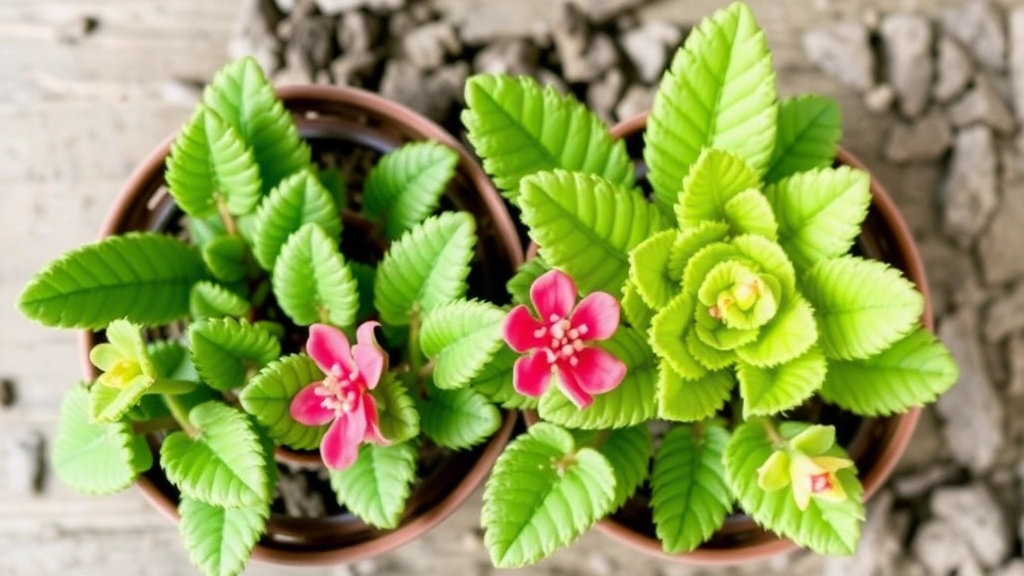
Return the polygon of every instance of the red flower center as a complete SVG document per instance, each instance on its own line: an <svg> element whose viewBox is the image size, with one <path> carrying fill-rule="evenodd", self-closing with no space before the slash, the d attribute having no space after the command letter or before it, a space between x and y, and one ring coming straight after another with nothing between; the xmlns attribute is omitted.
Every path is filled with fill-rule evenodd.
<svg viewBox="0 0 1024 576"><path fill-rule="evenodd" d="M554 314L549 317L549 326L539 328L534 332L534 336L539 339L544 338L550 338L544 350L548 364L555 364L560 360L567 361L569 365L575 367L579 362L576 353L585 348L582 338L590 331L584 323L574 328L568 318L560 318Z"/></svg>
<svg viewBox="0 0 1024 576"><path fill-rule="evenodd" d="M823 474L811 475L811 492L815 494L824 492L832 488L832 483L829 473L821 473Z"/></svg>

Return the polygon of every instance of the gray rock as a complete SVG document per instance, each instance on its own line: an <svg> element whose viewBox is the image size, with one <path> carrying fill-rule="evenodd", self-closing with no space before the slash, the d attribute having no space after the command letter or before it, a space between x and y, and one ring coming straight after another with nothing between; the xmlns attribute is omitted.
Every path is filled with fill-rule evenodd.
<svg viewBox="0 0 1024 576"><path fill-rule="evenodd" d="M1019 558L1015 558L1006 563L1005 565L989 573L989 576L1024 576L1024 559Z"/></svg>
<svg viewBox="0 0 1024 576"><path fill-rule="evenodd" d="M312 77L319 71L327 68L332 60L332 53L335 35L335 18L320 16L310 16L291 21L290 37L284 51L286 66L297 68L304 68Z"/></svg>
<svg viewBox="0 0 1024 576"><path fill-rule="evenodd" d="M446 22L440 21L425 24L415 28L402 37L402 53L409 62L424 70L431 70L441 66L448 56L458 54L463 49L452 25Z"/></svg>
<svg viewBox="0 0 1024 576"><path fill-rule="evenodd" d="M607 123L611 123L613 110L618 102L625 85L625 78L623 72L619 69L611 69L600 79L589 86L586 95L586 104L600 118Z"/></svg>
<svg viewBox="0 0 1024 576"><path fill-rule="evenodd" d="M932 495L930 506L933 514L951 525L972 548L981 564L988 569L998 566L1009 556L1011 538L1007 521L1002 508L988 488L979 483L963 487L950 487L937 489Z"/></svg>
<svg viewBox="0 0 1024 576"><path fill-rule="evenodd" d="M237 59L246 56L252 56L269 76L280 67L281 57L281 43L275 32L281 20L281 16L272 0L243 0L233 27L232 36L228 45L228 54L231 59Z"/></svg>
<svg viewBox="0 0 1024 576"><path fill-rule="evenodd" d="M611 20L625 11L638 7L644 4L644 0L567 0L580 8L592 22L601 24Z"/></svg>
<svg viewBox="0 0 1024 576"><path fill-rule="evenodd" d="M937 400L936 409L944 421L943 436L954 460L978 474L983 473L991 468L1004 440L1004 405L995 390L984 365L984 357L978 339L976 321L970 309L963 308L956 314L942 320L938 333L939 337L949 349L960 369L960 378L955 386Z"/></svg>
<svg viewBox="0 0 1024 576"><path fill-rule="evenodd" d="M998 132L1004 134L1011 134L1015 129L1015 118L1000 95L990 81L983 75L976 78L974 87L949 107L949 116L954 126L960 127L978 123L986 124Z"/></svg>
<svg viewBox="0 0 1024 576"><path fill-rule="evenodd" d="M203 83L198 81L178 78L170 78L161 83L160 89L161 98L165 103L186 107L194 106L202 97L203 89Z"/></svg>
<svg viewBox="0 0 1024 576"><path fill-rule="evenodd" d="M609 69L616 66L618 59L617 50L610 37L602 33L592 34L586 16L571 4L566 4L552 30L552 36L562 69L562 77L569 82L587 82L594 81Z"/></svg>
<svg viewBox="0 0 1024 576"><path fill-rule="evenodd" d="M596 576L609 576L618 573L618 568L614 560L604 553L598 552L591 552L586 556L585 564L588 569L587 573Z"/></svg>
<svg viewBox="0 0 1024 576"><path fill-rule="evenodd" d="M974 72L974 64L962 46L956 41L943 34L939 39L937 45L937 57L936 80L933 89L933 96L940 102L947 102L960 94L967 86Z"/></svg>
<svg viewBox="0 0 1024 576"><path fill-rule="evenodd" d="M933 77L934 62L932 55L933 33L930 21L923 15L911 13L896 13L885 16L880 26L888 78L898 97L900 112L912 118L923 112L927 105Z"/></svg>
<svg viewBox="0 0 1024 576"><path fill-rule="evenodd" d="M377 51L355 52L341 56L333 61L330 66L330 70L334 83L349 86L364 86L366 81L376 68L381 56Z"/></svg>
<svg viewBox="0 0 1024 576"><path fill-rule="evenodd" d="M359 8L367 8L376 12L397 11L405 6L405 0L316 0L316 4L322 14L329 15L336 15L341 13Z"/></svg>
<svg viewBox="0 0 1024 576"><path fill-rule="evenodd" d="M932 161L942 157L948 150L952 143L952 133L949 123L941 112L935 109L920 119L911 123L898 123L890 130L884 150L885 158L896 163Z"/></svg>
<svg viewBox="0 0 1024 576"><path fill-rule="evenodd" d="M892 485L896 495L903 499L912 499L925 495L937 486L948 482L958 476L958 470L954 464L944 463L933 463L922 469L898 477L893 480Z"/></svg>
<svg viewBox="0 0 1024 576"><path fill-rule="evenodd" d="M1024 282L1018 282L1010 292L996 296L994 301L988 308L985 315L984 331L985 339L992 344L997 343L1011 334L1024 329Z"/></svg>
<svg viewBox="0 0 1024 576"><path fill-rule="evenodd" d="M944 316L959 300L963 286L977 283L971 259L962 251L953 246L942 237L934 235L927 238L922 239L918 246L927 273L929 286L931 290L934 311L937 316Z"/></svg>
<svg viewBox="0 0 1024 576"><path fill-rule="evenodd" d="M503 73L513 75L528 75L534 73L538 64L539 56L537 48L533 43L520 39L510 39L508 40L501 40L489 45L480 51L473 60L473 65L475 72L488 74Z"/></svg>
<svg viewBox="0 0 1024 576"><path fill-rule="evenodd" d="M551 70L545 68L541 68L535 73L535 77L541 85L552 88L561 94L569 94L569 87L560 75Z"/></svg>
<svg viewBox="0 0 1024 576"><path fill-rule="evenodd" d="M964 4L944 10L941 19L944 29L953 37L963 43L981 64L996 71L1005 70L1006 36L1004 28L1003 15L999 9L987 0L972 0Z"/></svg>
<svg viewBox="0 0 1024 576"><path fill-rule="evenodd" d="M88 15L79 15L57 25L55 32L56 38L59 42L72 45L77 44L84 40L95 32L99 28L100 22L96 17Z"/></svg>
<svg viewBox="0 0 1024 576"><path fill-rule="evenodd" d="M325 505L321 494L309 489L307 480L304 474L300 472L291 474L283 473L278 476L277 489L288 515L299 518L321 518L325 516Z"/></svg>
<svg viewBox="0 0 1024 576"><path fill-rule="evenodd" d="M1020 154L1012 153L1003 157L1002 198L999 209L993 216L990 224L978 241L978 255L985 282L991 285L998 285L1024 277L1024 260L1021 256L1020 247L1024 245L1024 228L1021 224L1024 220L1024 179L1012 178L1007 174L1016 163L1024 161Z"/></svg>
<svg viewBox="0 0 1024 576"><path fill-rule="evenodd" d="M886 112L890 110L895 100L895 92L891 86L885 82L872 88L864 93L864 106L871 112L878 114Z"/></svg>
<svg viewBox="0 0 1024 576"><path fill-rule="evenodd" d="M280 68L271 76L272 80L275 85L296 85L314 83L314 75L311 69L307 65L299 63L289 62L284 67Z"/></svg>
<svg viewBox="0 0 1024 576"><path fill-rule="evenodd" d="M444 121L455 104L461 100L466 80L470 72L470 65L464 61L442 67L429 74L425 74L416 66L404 60L394 59L387 62L380 86L380 93L385 97L404 104L428 117L437 121Z"/></svg>
<svg viewBox="0 0 1024 576"><path fill-rule="evenodd" d="M1014 107L1018 119L1024 120L1024 6L1019 6L1012 9L1008 18L1009 40L1009 54L1008 58L1009 68L1009 76L1011 81Z"/></svg>
<svg viewBox="0 0 1024 576"><path fill-rule="evenodd" d="M904 534L893 529L898 527L891 520L892 507L895 499L890 491L882 491L873 498L867 507L867 518L862 529L862 536L854 555L847 557L828 557L826 561L823 576L874 576L884 567L890 565L900 556Z"/></svg>
<svg viewBox="0 0 1024 576"><path fill-rule="evenodd" d="M381 24L379 19L362 11L354 10L342 14L337 21L337 41L343 55L352 55L374 50L377 45L381 30Z"/></svg>
<svg viewBox="0 0 1024 576"><path fill-rule="evenodd" d="M948 450L945 444L936 410L933 405L921 411L918 423L903 455L896 465L896 474L901 475L933 465L937 461L949 461Z"/></svg>
<svg viewBox="0 0 1024 576"><path fill-rule="evenodd" d="M623 50L632 62L639 78L644 83L651 84L658 80L667 67L671 55L682 39L682 32L676 27L664 21L650 21L639 28L633 29L621 36L620 41Z"/></svg>
<svg viewBox="0 0 1024 576"><path fill-rule="evenodd" d="M615 110L616 117L620 120L625 120L633 117L652 108L657 88L638 85L632 85L626 91Z"/></svg>
<svg viewBox="0 0 1024 576"><path fill-rule="evenodd" d="M1007 388L1007 394L1012 398L1019 398L1024 397L1024 334L1015 334L1010 339L1007 354L1009 361L1010 378Z"/></svg>
<svg viewBox="0 0 1024 576"><path fill-rule="evenodd" d="M984 230L997 206L998 198L996 171L996 155L991 129L986 126L974 125L960 130L955 138L953 154L941 193L943 203L945 232L961 246L969 246L977 235Z"/></svg>
<svg viewBox="0 0 1024 576"><path fill-rule="evenodd" d="M970 558L972 553L967 543L955 528L947 522L933 519L926 522L919 527L911 543L911 548L915 556L926 568L931 576L947 576Z"/></svg>
<svg viewBox="0 0 1024 576"><path fill-rule="evenodd" d="M869 90L874 84L875 65L873 52L871 48L869 31L863 24L853 21L842 21L828 24L808 31L803 38L804 49L809 59L826 73L846 85L861 91Z"/></svg>
<svg viewBox="0 0 1024 576"><path fill-rule="evenodd" d="M2 469L7 475L7 489L5 493L15 497L22 496L31 496L41 491L44 478L44 437L37 430L19 430L8 435L6 442L5 456Z"/></svg>
<svg viewBox="0 0 1024 576"><path fill-rule="evenodd" d="M429 106L426 102L420 102L424 95L422 88L424 80L424 74L418 67L411 63L400 59L391 59L386 63L380 85L380 94L386 98L414 108Z"/></svg>

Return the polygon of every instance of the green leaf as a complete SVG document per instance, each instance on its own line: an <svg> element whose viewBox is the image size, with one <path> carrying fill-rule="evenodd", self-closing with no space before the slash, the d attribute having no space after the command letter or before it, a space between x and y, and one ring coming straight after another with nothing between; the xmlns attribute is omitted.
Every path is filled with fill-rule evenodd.
<svg viewBox="0 0 1024 576"><path fill-rule="evenodd" d="M280 344L272 335L262 328L251 324L247 321L227 318L205 320L193 324L189 331L192 347L192 358L198 372L206 383L218 390L230 390L243 386L250 373L275 360L280 356Z"/></svg>
<svg viewBox="0 0 1024 576"><path fill-rule="evenodd" d="M726 221L726 206L730 200L740 193L750 189L757 189L760 184L759 177L743 159L725 150L705 149L698 157L682 182L682 189L674 205L674 209L679 227L685 230L707 221Z"/></svg>
<svg viewBox="0 0 1024 576"><path fill-rule="evenodd" d="M115 422L121 419L125 414L139 403L142 398L152 386L154 382L154 378L144 375L140 375L132 380L128 385L122 388L109 387L95 382L90 389L90 416L96 422Z"/></svg>
<svg viewBox="0 0 1024 576"><path fill-rule="evenodd" d="M401 381L393 376L393 372L385 375L371 392L377 405L381 435L390 442L399 443L415 438L420 433L420 415L416 408L414 401Z"/></svg>
<svg viewBox="0 0 1024 576"><path fill-rule="evenodd" d="M796 174L768 187L765 192L779 220L779 242L798 269L806 270L819 261L846 254L853 245L871 203L870 178L866 172L843 166L838 168L824 168Z"/></svg>
<svg viewBox="0 0 1024 576"><path fill-rule="evenodd" d="M790 487L766 493L758 485L758 468L765 463L774 451L773 445L760 422L749 422L741 425L735 430L727 448L724 459L728 482L740 505L758 524L820 554L849 555L855 551L861 534L861 524L864 518L863 491L854 469L848 468L838 471L837 476L849 498L842 503L828 503L812 498L807 509L802 512L797 505ZM846 458L846 453L836 446L826 454Z"/></svg>
<svg viewBox="0 0 1024 576"><path fill-rule="evenodd" d="M821 262L810 270L804 279L805 295L814 308L822 347L827 357L842 360L863 359L882 351L910 332L916 325L923 311L924 300L913 284L903 276L901 272L881 262L850 256Z"/></svg>
<svg viewBox="0 0 1024 576"><path fill-rule="evenodd" d="M53 446L52 459L53 468L61 481L81 493L99 495L111 494L127 488L134 482L139 472L149 469L152 464L152 455L144 439L133 434L131 424L123 422L107 423L95 423L90 420L89 391L82 385L77 385L67 391L61 405L58 427Z"/></svg>
<svg viewBox="0 0 1024 576"><path fill-rule="evenodd" d="M606 458L590 447L577 448L570 433L554 425L539 422L508 445L495 464L494 471L485 488L482 521L485 532L484 539L494 565L500 568L512 568L534 563L571 543L612 510L615 497L615 474Z"/></svg>
<svg viewBox="0 0 1024 576"><path fill-rule="evenodd" d="M225 316L238 317L248 316L250 308L248 301L218 284L207 281L200 281L192 286L190 293L190 314L195 319L213 318Z"/></svg>
<svg viewBox="0 0 1024 576"><path fill-rule="evenodd" d="M698 379L684 380L669 367L662 364L657 384L658 417L667 420L686 422L697 422L711 417L721 410L730 397L735 382L730 370L721 370L707 373Z"/></svg>
<svg viewBox="0 0 1024 576"><path fill-rule="evenodd" d="M796 296L783 305L772 320L760 329L757 339L750 343L736 349L736 355L746 363L764 368L768 368L792 360L805 353L817 341L818 333L813 310L808 302L802 296Z"/></svg>
<svg viewBox="0 0 1024 576"><path fill-rule="evenodd" d="M256 214L254 243L253 252L261 266L268 271L272 269L283 247L290 236L307 224L318 224L331 240L337 242L340 236L342 226L339 212L330 194L310 170L305 170L288 177L279 184L260 205Z"/></svg>
<svg viewBox="0 0 1024 576"><path fill-rule="evenodd" d="M629 254L629 281L635 288L636 292L647 306L653 309L665 307L681 288L677 279L672 277L669 268L669 262L673 247L677 241L679 234L678 230L670 229L656 234L636 246Z"/></svg>
<svg viewBox="0 0 1024 576"><path fill-rule="evenodd" d="M46 326L97 330L120 318L146 325L166 324L187 315L189 310L189 291L192 285L204 276L203 262L197 250L182 241L157 233L130 233L109 237L95 244L87 245L71 251L51 263L32 278L20 296L18 306L25 316Z"/></svg>
<svg viewBox="0 0 1024 576"><path fill-rule="evenodd" d="M778 233L778 226L771 206L766 197L758 189L748 189L732 197L724 206L724 219L730 224L732 231L736 234L756 234L776 241Z"/></svg>
<svg viewBox="0 0 1024 576"><path fill-rule="evenodd" d="M605 291L619 296L629 270L628 252L641 242L666 227L657 209L646 201L640 193L622 188L598 177L577 173L556 171L536 174L523 179L520 186L521 194L519 198L523 222L530 228L530 236L539 246L540 254L549 265L562 270L574 279L581 292Z"/></svg>
<svg viewBox="0 0 1024 576"><path fill-rule="evenodd" d="M316 172L318 179L323 187L330 192L336 206L341 210L345 209L347 198L347 185L343 171L338 168L326 168L318 167Z"/></svg>
<svg viewBox="0 0 1024 576"><path fill-rule="evenodd" d="M374 307L374 287L376 270L372 266L359 262L349 261L348 264L350 270L357 283L359 298L359 308L357 314L357 324L373 318L376 314Z"/></svg>
<svg viewBox="0 0 1024 576"><path fill-rule="evenodd" d="M263 428L269 437L276 442L298 450L316 449L329 425L313 427L302 425L290 417L290 407L293 399L303 388L312 383L321 381L325 375L308 356L293 354L272 362L255 375L240 393L239 398L242 406Z"/></svg>
<svg viewBox="0 0 1024 576"><path fill-rule="evenodd" d="M593 113L571 96L563 96L551 87L543 88L536 80L526 77L514 78L502 75L475 75L467 82L465 94L467 107L462 116L469 140L498 187L513 201L517 198L521 178L538 172L559 169L595 175L622 187L632 187L635 181L634 168L623 142L613 139L604 123Z"/></svg>
<svg viewBox="0 0 1024 576"><path fill-rule="evenodd" d="M740 258L746 258L751 262L761 271L770 275L780 283L782 299L790 298L795 292L796 276L794 267L787 254L779 244L762 236L751 234L743 234L732 239L730 245L738 254Z"/></svg>
<svg viewBox="0 0 1024 576"><path fill-rule="evenodd" d="M515 391L513 383L513 376L514 364L520 356L508 347L501 347L489 363L488 362L470 384L471 388L484 395L492 402L507 410L535 410L539 403L538 399L523 395Z"/></svg>
<svg viewBox="0 0 1024 576"><path fill-rule="evenodd" d="M776 141L764 180L768 182L775 182L799 172L831 166L835 158L838 144L842 131L841 111L837 103L829 98L817 95L807 95L779 100Z"/></svg>
<svg viewBox="0 0 1024 576"><path fill-rule="evenodd" d="M649 307L638 293L636 286L630 279L624 283L621 304L623 314L631 326L642 333L646 333L650 327L655 311Z"/></svg>
<svg viewBox="0 0 1024 576"><path fill-rule="evenodd" d="M416 441L385 445L364 444L359 447L358 458L349 468L330 471L330 483L338 497L338 502L367 523L379 529L391 530L398 527L405 509L412 483L416 480L417 458L418 453Z"/></svg>
<svg viewBox="0 0 1024 576"><path fill-rule="evenodd" d="M912 408L932 402L956 383L959 375L957 365L947 349L929 331L919 328L880 353L862 360L844 361L831 361L824 385L820 392L821 398L856 414L867 416L886 416L905 412Z"/></svg>
<svg viewBox="0 0 1024 576"><path fill-rule="evenodd" d="M669 273L672 278L678 281L683 280L684 272L691 258L708 245L722 242L728 237L730 230L729 225L723 222L702 222L696 226L683 231L677 238L676 242L673 246L669 262Z"/></svg>
<svg viewBox="0 0 1024 576"><path fill-rule="evenodd" d="M654 418L656 413L655 394L657 371L656 361L642 335L633 329L621 327L611 339L597 344L627 365L627 372L621 383L611 391L594 396L593 402L586 410L579 410L557 386L557 375L553 375L552 386L540 399L539 414L544 420L570 428L587 430L623 428L640 424Z"/></svg>
<svg viewBox="0 0 1024 576"><path fill-rule="evenodd" d="M799 357L772 368L763 368L740 362L736 368L743 402L744 419L760 415L774 415L798 406L815 393L824 383L828 366L824 356L819 348L813 347Z"/></svg>
<svg viewBox="0 0 1024 576"><path fill-rule="evenodd" d="M216 279L222 282L231 283L243 280L249 273L245 262L247 247L243 239L233 235L226 235L214 238L202 248L202 257L207 267Z"/></svg>
<svg viewBox="0 0 1024 576"><path fill-rule="evenodd" d="M432 388L427 399L418 401L421 431L436 444L443 447L458 450L472 447L486 440L500 428L502 421L502 415L494 405L488 402L487 398L471 389L445 390Z"/></svg>
<svg viewBox="0 0 1024 576"><path fill-rule="evenodd" d="M372 221L385 220L384 232L388 239L396 239L402 234L423 221L438 207L440 200L454 174L459 157L455 151L437 142L426 141L406 144L384 155L371 170L364 184L363 193L363 206L366 214Z"/></svg>
<svg viewBox="0 0 1024 576"><path fill-rule="evenodd" d="M374 302L383 322L392 326L409 325L409 316L413 311L428 312L436 307L453 301L463 296L467 288L466 281L474 251L476 225L471 215L463 212L446 212L428 219L405 234L391 246L377 270L374 287Z"/></svg>
<svg viewBox="0 0 1024 576"><path fill-rule="evenodd" d="M709 539L714 532L722 526L733 505L733 496L727 483L722 459L729 441L729 432L720 425L706 423L703 427L691 426L679 426L670 431L665 437L655 457L651 482L652 488L651 505L658 538L667 553L674 554L692 551Z"/></svg>
<svg viewBox="0 0 1024 576"><path fill-rule="evenodd" d="M192 362L188 349L182 343L175 341L157 341L148 344L148 353L158 375L163 378L169 379L198 381L199 377Z"/></svg>
<svg viewBox="0 0 1024 576"><path fill-rule="evenodd" d="M607 431L607 436L598 449L611 466L615 476L615 494L610 510L619 509L640 487L649 476L649 464L654 450L652 435L645 425Z"/></svg>
<svg viewBox="0 0 1024 576"><path fill-rule="evenodd" d="M511 296L514 303L519 304L530 304L530 289L535 280L551 269L544 260L539 255L521 265L516 273L507 283L507 289Z"/></svg>
<svg viewBox="0 0 1024 576"><path fill-rule="evenodd" d="M340 327L354 326L359 306L358 284L339 249L337 241L331 237L318 224L306 224L290 236L282 248L274 266L272 280L273 291L282 310L299 326L306 326L319 322L324 322Z"/></svg>
<svg viewBox="0 0 1024 576"><path fill-rule="evenodd" d="M253 549L263 533L270 514L269 501L246 507L228 508L210 504L183 496L177 510L181 516L179 530L186 549L193 564L207 576L236 576L242 572L249 559Z"/></svg>
<svg viewBox="0 0 1024 576"><path fill-rule="evenodd" d="M453 389L465 387L479 374L503 344L502 327L507 313L491 303L460 300L439 306L425 315L421 326L420 342L423 353L435 363L433 374L434 385L442 389Z"/></svg>
<svg viewBox="0 0 1024 576"><path fill-rule="evenodd" d="M168 189L178 205L189 215L200 218L217 214L219 204L234 216L252 213L261 198L261 183L259 170L252 151L235 129L215 112L201 105L172 144L166 170Z"/></svg>
<svg viewBox="0 0 1024 576"><path fill-rule="evenodd" d="M693 320L694 301L686 293L681 293L652 317L649 335L651 348L656 355L681 377L687 379L695 379L704 375L707 370L687 346L687 335L693 331Z"/></svg>
<svg viewBox="0 0 1024 576"><path fill-rule="evenodd" d="M183 432L175 432L167 436L161 447L161 463L170 481L181 490L183 495L210 504L231 508L253 506L267 503L272 496L271 474L268 470L268 457L252 422L245 414L218 401L213 401L198 405L190 411L189 420L199 433L194 439Z"/></svg>
<svg viewBox="0 0 1024 576"><path fill-rule="evenodd" d="M310 150L299 136L297 128L256 61L250 57L245 57L229 64L216 74L203 93L203 103L230 124L252 150L260 171L264 193L268 192L287 176L308 166L310 162Z"/></svg>
<svg viewBox="0 0 1024 576"><path fill-rule="evenodd" d="M717 12L694 29L674 58L669 70L662 78L647 125L645 136L644 158L650 170L649 179L654 189L655 201L666 210L676 201L683 179L704 148L726 150L745 160L758 175L765 173L775 142L777 117L775 76L766 40L748 6L737 2Z"/></svg>

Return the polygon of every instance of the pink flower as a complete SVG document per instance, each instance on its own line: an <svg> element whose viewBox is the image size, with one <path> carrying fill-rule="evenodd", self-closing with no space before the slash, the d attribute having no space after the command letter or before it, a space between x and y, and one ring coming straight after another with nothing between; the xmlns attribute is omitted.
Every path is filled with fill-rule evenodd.
<svg viewBox="0 0 1024 576"><path fill-rule="evenodd" d="M626 373L626 366L609 352L585 343L604 340L614 335L619 323L620 309L618 301L606 292L596 292L588 295L576 307L577 289L572 279L562 271L552 270L539 277L531 286L530 297L540 319L533 317L526 306L520 305L513 309L506 318L503 329L504 340L516 352L529 354L518 359L514 368L514 387L518 393L538 398L548 388L553 371L557 371L559 387L578 408L585 409L593 402L593 395L607 392L619 385Z"/></svg>
<svg viewBox="0 0 1024 576"><path fill-rule="evenodd" d="M323 381L310 383L296 395L290 406L291 418L307 426L320 426L334 421L321 441L320 450L324 462L330 469L345 469L356 460L361 442L387 443L380 432L376 402L369 391L375 388L387 368L387 357L375 340L374 330L379 324L375 322L365 322L357 329L357 344L351 347L345 335L334 327L316 323L310 327L306 350L326 376Z"/></svg>

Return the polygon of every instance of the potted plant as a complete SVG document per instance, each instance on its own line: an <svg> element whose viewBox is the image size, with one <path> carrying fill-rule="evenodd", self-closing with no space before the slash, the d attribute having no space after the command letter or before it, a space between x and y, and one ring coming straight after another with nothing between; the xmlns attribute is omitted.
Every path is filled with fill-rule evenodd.
<svg viewBox="0 0 1024 576"><path fill-rule="evenodd" d="M502 328L507 343L517 354L513 386L536 409L530 429L507 445L486 486L482 522L493 562L502 568L531 564L567 545L599 521L608 533L649 552L684 561L730 564L792 549L793 543L826 554L851 554L856 548L864 518L863 496L885 478L905 444L921 407L955 384L959 371L947 350L921 322L930 323L921 266L903 223L882 190L857 163L837 150L841 122L836 104L816 95L779 100L765 37L746 5L736 2L695 27L662 80L651 113L611 132L579 103L527 78L476 76L468 83L463 120L484 166L519 211L537 253L509 284L516 303Z"/></svg>
<svg viewBox="0 0 1024 576"><path fill-rule="evenodd" d="M191 559L205 575L237 575L251 556L293 564L351 561L401 545L438 523L475 489L509 436L516 415L499 411L485 395L463 385L479 375L472 352L458 348L456 338L476 314L500 315L505 283L523 258L512 223L482 171L448 134L415 114L366 93L314 87L274 91L253 59L228 64L212 81L191 118L174 140L152 154L133 176L105 226L103 240L68 252L30 279L18 302L24 315L47 326L84 329L87 382L70 389L64 400L52 458L56 474L67 484L86 494L108 494L138 483L153 502L176 519ZM289 518L274 493L278 475L310 463L324 472L303 477L328 497L326 517Z"/></svg>

